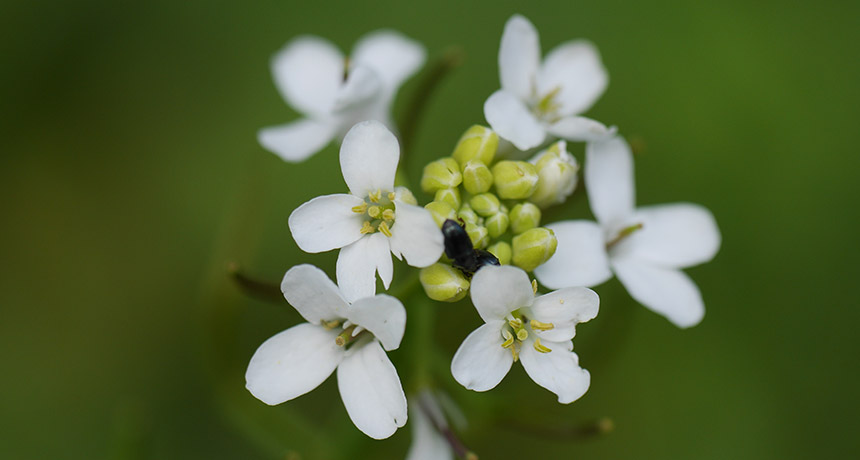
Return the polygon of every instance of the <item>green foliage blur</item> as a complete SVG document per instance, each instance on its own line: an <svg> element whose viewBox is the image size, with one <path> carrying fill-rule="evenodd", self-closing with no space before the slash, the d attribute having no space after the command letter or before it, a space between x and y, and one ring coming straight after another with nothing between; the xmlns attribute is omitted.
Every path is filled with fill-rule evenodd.
<svg viewBox="0 0 860 460"><path fill-rule="evenodd" d="M860 119L860 4L837 1L624 2L620 1L330 2L254 1L250 2L57 0L52 2L5 0L0 7L0 190L3 200L0 233L0 458L131 459L403 458L411 440L408 425L386 442L370 441L353 427L341 405L333 377L312 393L278 407L266 407L244 390L244 366L262 340L300 321L290 306L246 297L228 280L227 265L233 261L253 275L276 283L291 265L310 262L334 274L335 253L303 255L290 236L286 218L295 207L317 195L343 191L334 144L304 164L288 165L256 144L256 130L296 118L274 88L268 66L271 55L292 37L305 33L326 37L347 51L364 32L388 26L426 44L432 61L454 45L461 46L466 60L443 81L426 109L409 156L408 175L416 185L423 163L450 153L460 134L473 123L483 123L482 102L498 87L497 52L504 22L519 11L538 27L544 52L567 39L586 38L597 44L610 75L610 88L587 115L615 126L640 150L636 166L638 204L695 201L713 210L723 233L723 248L712 263L688 270L703 291L708 313L700 326L683 331L634 302L615 279L595 289L601 295L601 315L578 328L575 348L592 376L591 390L579 401L565 407L530 381L518 364L497 389L480 395L457 387L448 373L441 383L471 419L461 438L483 458L612 458L782 459L841 458L858 453L858 302L853 283L858 277L858 123ZM433 306L440 354L450 358L461 340L481 321L466 303ZM603 437L574 436L580 426L605 415L613 420L616 430ZM555 218L590 216L581 191ZM403 87L394 113L401 118L421 75ZM399 367L411 365L406 350L390 354Z"/></svg>

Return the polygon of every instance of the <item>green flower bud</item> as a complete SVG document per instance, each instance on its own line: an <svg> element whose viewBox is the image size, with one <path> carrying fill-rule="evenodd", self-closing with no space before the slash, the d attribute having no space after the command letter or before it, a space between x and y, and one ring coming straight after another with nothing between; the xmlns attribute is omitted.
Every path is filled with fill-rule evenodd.
<svg viewBox="0 0 860 460"><path fill-rule="evenodd" d="M494 183L498 196L503 199L525 199L532 195L537 186L538 176L535 166L529 163L521 161L500 161L493 166L492 171L494 178Z"/></svg>
<svg viewBox="0 0 860 460"><path fill-rule="evenodd" d="M512 257L512 249L510 244L504 241L499 241L488 247L487 251L491 253L497 257L502 265L509 265Z"/></svg>
<svg viewBox="0 0 860 460"><path fill-rule="evenodd" d="M479 249L486 247L489 242L489 234L487 228L483 226L468 222L467 221L465 228L466 231L469 236L474 248Z"/></svg>
<svg viewBox="0 0 860 460"><path fill-rule="evenodd" d="M427 295L432 299L437 301L452 302L458 301L466 296L468 292L470 283L464 276L460 270L446 264L438 263L421 269L419 273L419 279Z"/></svg>
<svg viewBox="0 0 860 460"><path fill-rule="evenodd" d="M453 188L458 186L462 181L462 176L458 163L453 159L449 157L434 161L425 166L421 182L421 186L424 191L428 193L432 193L440 189Z"/></svg>
<svg viewBox="0 0 860 460"><path fill-rule="evenodd" d="M530 161L537 169L539 180L536 188L529 200L542 208L561 203L572 193L578 181L577 173L579 168L575 158L566 151L566 141L559 141L534 157Z"/></svg>
<svg viewBox="0 0 860 460"><path fill-rule="evenodd" d="M478 125L474 125L465 132L459 140L451 156L461 165L465 165L472 160L477 160L487 165L491 164L498 146L499 139L495 132L486 127Z"/></svg>
<svg viewBox="0 0 860 460"><path fill-rule="evenodd" d="M555 252L557 247L557 240L554 234L551 230L542 227L538 227L529 230L517 236L512 239L512 263L526 271L532 271L540 265L547 261Z"/></svg>
<svg viewBox="0 0 860 460"><path fill-rule="evenodd" d="M479 218L472 208L467 204L463 204L458 213L458 217L466 223L471 223L475 224L478 222Z"/></svg>
<svg viewBox="0 0 860 460"><path fill-rule="evenodd" d="M485 219L484 225L487 229L490 237L494 239L499 237L507 231L510 221L508 215L502 212L500 212Z"/></svg>
<svg viewBox="0 0 860 460"><path fill-rule="evenodd" d="M455 210L459 209L462 203L461 198L460 192L458 188L447 188L437 190L434 197L434 201L439 201L448 203Z"/></svg>
<svg viewBox="0 0 860 460"><path fill-rule="evenodd" d="M441 227L446 219L457 219L457 212L448 203L441 201L433 201L424 206L431 214L438 227Z"/></svg>
<svg viewBox="0 0 860 460"><path fill-rule="evenodd" d="M514 206L509 215L511 229L514 234L520 234L526 231L534 228L538 226L541 218L541 211L537 206L531 203L522 203Z"/></svg>
<svg viewBox="0 0 860 460"><path fill-rule="evenodd" d="M491 193L484 193L473 197L472 197L469 203L472 209L481 216L485 217L497 214L500 210L500 202L498 198Z"/></svg>
<svg viewBox="0 0 860 460"><path fill-rule="evenodd" d="M395 187L395 197L400 201L407 204L416 205L418 204L417 200L412 192L408 188L404 187Z"/></svg>
<svg viewBox="0 0 860 460"><path fill-rule="evenodd" d="M487 165L479 161L472 160L465 164L462 169L463 179L463 184L467 191L472 194L478 194L486 192L490 189L493 183L493 176Z"/></svg>

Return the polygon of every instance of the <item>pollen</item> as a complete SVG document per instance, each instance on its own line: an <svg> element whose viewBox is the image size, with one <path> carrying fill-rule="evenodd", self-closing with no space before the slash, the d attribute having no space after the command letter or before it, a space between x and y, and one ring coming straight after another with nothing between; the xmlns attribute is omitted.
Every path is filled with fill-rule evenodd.
<svg viewBox="0 0 860 460"><path fill-rule="evenodd" d="M370 223L371 222L365 221L360 231L361 234L370 234L375 232L376 231Z"/></svg>
<svg viewBox="0 0 860 460"><path fill-rule="evenodd" d="M369 200L374 203L379 203L382 197L382 191L378 188L375 192L371 192L368 196Z"/></svg>
<svg viewBox="0 0 860 460"><path fill-rule="evenodd" d="M533 279L531 285L532 285L532 289L534 294L537 294L538 286L537 280L535 279Z"/></svg>
<svg viewBox="0 0 860 460"><path fill-rule="evenodd" d="M365 202L360 205L352 207L352 212L359 214L363 214L367 209L367 203Z"/></svg>
<svg viewBox="0 0 860 460"><path fill-rule="evenodd" d="M514 337L509 331L505 329L506 330L502 330L502 334L505 339L507 339L500 345L504 348L508 348L512 346L514 342Z"/></svg>
<svg viewBox="0 0 860 460"><path fill-rule="evenodd" d="M395 213L394 210L390 209L385 209L382 213L382 218L387 221L393 221L395 217Z"/></svg>
<svg viewBox="0 0 860 460"><path fill-rule="evenodd" d="M396 193L394 192L389 192L387 196L390 201L394 201L396 197Z"/></svg>

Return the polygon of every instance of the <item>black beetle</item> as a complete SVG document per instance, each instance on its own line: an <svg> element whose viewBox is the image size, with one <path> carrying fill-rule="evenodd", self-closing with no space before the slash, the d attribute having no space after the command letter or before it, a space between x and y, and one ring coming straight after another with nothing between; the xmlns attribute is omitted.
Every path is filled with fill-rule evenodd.
<svg viewBox="0 0 860 460"><path fill-rule="evenodd" d="M465 276L470 277L482 267L486 265L501 265L496 256L487 251L479 249L474 249L473 245L463 225L451 219L447 219L443 224L442 228L446 256L452 260L452 264L463 272Z"/></svg>

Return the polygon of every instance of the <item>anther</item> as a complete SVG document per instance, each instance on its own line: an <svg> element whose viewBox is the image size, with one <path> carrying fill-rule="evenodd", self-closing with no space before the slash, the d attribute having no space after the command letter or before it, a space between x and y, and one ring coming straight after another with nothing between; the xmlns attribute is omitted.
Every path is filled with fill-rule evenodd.
<svg viewBox="0 0 860 460"><path fill-rule="evenodd" d="M342 347L353 341L355 337L353 334L353 332L356 327L354 325L347 328L336 337L335 340L336 345Z"/></svg>
<svg viewBox="0 0 860 460"><path fill-rule="evenodd" d="M352 211L355 213L362 214L367 210L367 203L365 202L360 205L352 207Z"/></svg>
<svg viewBox="0 0 860 460"><path fill-rule="evenodd" d="M387 221L392 221L394 220L395 214L394 210L390 209L385 209L382 213L382 218Z"/></svg>
<svg viewBox="0 0 860 460"><path fill-rule="evenodd" d="M376 231L371 224L367 221L365 221L360 231L361 234L370 234L375 232Z"/></svg>
<svg viewBox="0 0 860 460"><path fill-rule="evenodd" d="M516 318L509 320L508 323L514 330L518 330L522 328L523 327L523 323L521 319L519 318Z"/></svg>
<svg viewBox="0 0 860 460"><path fill-rule="evenodd" d="M503 329L502 332L503 337L506 339L502 344L501 346L504 348L508 348L512 346L514 342L514 338L512 334L507 329Z"/></svg>
<svg viewBox="0 0 860 460"><path fill-rule="evenodd" d="M378 224L378 230L382 233L387 237L391 237L392 235L391 231L389 228L388 224L384 221Z"/></svg>
<svg viewBox="0 0 860 460"><path fill-rule="evenodd" d="M328 330L334 329L336 327L340 326L340 321L338 320L333 320L327 321L323 319L320 322L323 327Z"/></svg>
<svg viewBox="0 0 860 460"><path fill-rule="evenodd" d="M381 210L379 206L370 206L367 211L368 215L373 218L378 218L381 213Z"/></svg>
<svg viewBox="0 0 860 460"><path fill-rule="evenodd" d="M370 201L374 203L378 203L381 199L382 193L380 189L377 189L375 192L371 192L368 197L369 197Z"/></svg>
<svg viewBox="0 0 860 460"><path fill-rule="evenodd" d="M537 294L538 286L537 280L535 279L533 279L531 285L532 285L533 293L536 294Z"/></svg>
<svg viewBox="0 0 860 460"><path fill-rule="evenodd" d="M552 350L545 346L541 344L540 339L536 338L534 345L535 350L542 353L548 353L552 351Z"/></svg>
<svg viewBox="0 0 860 460"><path fill-rule="evenodd" d="M394 192L389 192L387 196L390 201L394 201L396 197L396 193Z"/></svg>
<svg viewBox="0 0 860 460"><path fill-rule="evenodd" d="M530 325L532 329L544 331L553 329L555 324L551 323L544 323L533 319L531 320L530 321Z"/></svg>

